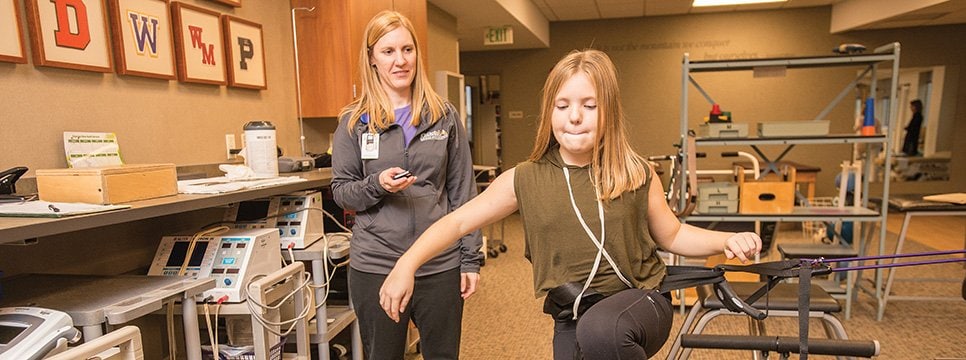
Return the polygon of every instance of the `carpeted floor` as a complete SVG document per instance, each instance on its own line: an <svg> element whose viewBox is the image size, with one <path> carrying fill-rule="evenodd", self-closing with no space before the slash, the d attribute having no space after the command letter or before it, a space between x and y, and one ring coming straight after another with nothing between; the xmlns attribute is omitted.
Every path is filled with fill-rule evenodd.
<svg viewBox="0 0 966 360"><path fill-rule="evenodd" d="M488 259L481 272L482 286L480 291L466 302L462 339L461 358L466 360L489 359L551 359L552 320L542 313L542 299L534 299L530 264L523 255L522 228L515 214L506 220L504 240L509 252ZM873 296L861 293L853 307L851 319L845 321L843 313L839 315L851 339L878 340L881 345L880 359L966 359L966 301L896 301L888 304L883 321L875 321L876 307ZM906 282L897 280L894 293L906 295L927 294L938 296L960 296L961 283L924 282L920 279L943 277L963 279L964 271L961 263L902 268L896 277L917 280ZM704 333L738 335L747 334L747 318L723 315L712 322ZM797 318L771 318L766 320L770 335L797 336ZM752 354L747 351L694 350L692 359L749 359ZM778 242L803 241L800 230L789 229L781 232ZM919 242L907 240L906 253L932 250ZM811 337L825 337L819 320L811 320ZM963 218L948 218L953 229L963 229ZM672 336L677 333L684 319L676 313ZM669 342L655 358L665 358L670 346ZM913 239L928 239L928 233L910 234ZM891 234L886 243L888 249L894 247L895 235ZM419 354L410 354L408 360L422 359ZM863 277L870 280L872 272L866 272ZM772 250L768 258L776 257L777 251ZM957 231L960 240L964 238L963 231ZM816 359L826 359L831 357L809 356Z"/></svg>

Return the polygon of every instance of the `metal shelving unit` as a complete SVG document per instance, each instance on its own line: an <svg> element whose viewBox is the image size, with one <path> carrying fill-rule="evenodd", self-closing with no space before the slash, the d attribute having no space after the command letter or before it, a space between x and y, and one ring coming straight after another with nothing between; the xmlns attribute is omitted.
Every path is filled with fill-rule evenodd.
<svg viewBox="0 0 966 360"><path fill-rule="evenodd" d="M682 86L680 128L680 141L683 161L682 168L687 170L687 153L696 149L688 149L689 92L692 85L711 105L716 103L690 74L694 73L713 72L752 71L761 68L803 69L837 67L854 67L864 70L817 115L815 119L822 119L863 80L870 81L870 94L876 94L877 80L876 73L881 65L886 64L891 72L891 82L889 86L889 111L881 126L889 133L871 136L863 136L851 134L832 134L824 136L727 138L695 138L695 146L750 146L763 156L757 145L786 145L785 150L777 160L765 160L776 164L795 145L846 144L865 145L865 157L862 163L864 174L869 174L878 151L885 151L884 172L891 173L891 156L889 143L896 126L898 73L899 69L900 43L891 43L875 49L871 54L735 60L691 61L687 52L683 57L681 79ZM861 199L856 199L862 207L849 207L842 209L795 207L791 214L709 214L693 215L682 218L682 222L693 221L848 221L878 223L880 240L885 238L888 206L879 206L877 210L869 209L869 191L864 191ZM875 297L882 300L882 272L876 269L875 280ZM890 179L885 175L882 186L882 204L888 204ZM688 185L686 171L681 171L677 180L683 195ZM846 317L850 317L850 305L854 294L849 289L846 300ZM862 178L862 189L869 189L869 175ZM879 254L885 253L884 242L879 241ZM679 206L683 209L686 199L682 195ZM873 231L867 231L868 238L872 236Z"/></svg>

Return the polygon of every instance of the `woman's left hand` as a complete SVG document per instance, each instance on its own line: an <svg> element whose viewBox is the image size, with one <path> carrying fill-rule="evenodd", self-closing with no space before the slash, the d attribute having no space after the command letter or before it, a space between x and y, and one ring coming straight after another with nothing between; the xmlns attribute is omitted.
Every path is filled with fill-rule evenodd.
<svg viewBox="0 0 966 360"><path fill-rule="evenodd" d="M474 273L471 272L467 273L461 273L461 281L460 285L461 295L464 300L468 298L476 292L478 284L480 277L479 273Z"/></svg>
<svg viewBox="0 0 966 360"><path fill-rule="evenodd" d="M724 252L728 259L738 258L742 263L746 262L755 255L759 253L761 249L761 239L757 234L750 232L743 232L734 234L725 240Z"/></svg>

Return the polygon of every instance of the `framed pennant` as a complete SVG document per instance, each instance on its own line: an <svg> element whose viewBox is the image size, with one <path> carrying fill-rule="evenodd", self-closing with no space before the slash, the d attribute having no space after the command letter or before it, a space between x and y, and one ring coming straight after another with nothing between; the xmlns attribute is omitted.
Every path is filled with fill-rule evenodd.
<svg viewBox="0 0 966 360"><path fill-rule="evenodd" d="M224 62L224 51L220 14L210 10L173 1L171 8L174 27L174 35L179 81L186 82L221 85L225 85L227 77Z"/></svg>
<svg viewBox="0 0 966 360"><path fill-rule="evenodd" d="M17 0L0 0L0 61L19 63L27 63L23 42L21 28L21 16L19 6Z"/></svg>
<svg viewBox="0 0 966 360"><path fill-rule="evenodd" d="M171 80L176 78L176 72L172 31L172 23L167 0L110 0L110 15L115 61L117 65L117 73L124 75L133 75Z"/></svg>
<svg viewBox="0 0 966 360"><path fill-rule="evenodd" d="M264 44L261 25L256 23L228 15L222 15L223 24L225 35L227 70L228 68L228 82L229 86L254 89L267 89L266 82Z"/></svg>
<svg viewBox="0 0 966 360"><path fill-rule="evenodd" d="M65 0L61 1L41 0L25 0L26 8L28 12L28 27L30 31L33 57L37 66L47 66L99 72L112 72L112 66L108 36L106 13L103 0Z"/></svg>

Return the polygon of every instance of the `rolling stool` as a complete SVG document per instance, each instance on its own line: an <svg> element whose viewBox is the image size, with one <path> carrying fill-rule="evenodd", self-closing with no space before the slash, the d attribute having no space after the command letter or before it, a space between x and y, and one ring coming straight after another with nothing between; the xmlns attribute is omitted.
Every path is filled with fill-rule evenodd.
<svg viewBox="0 0 966 360"><path fill-rule="evenodd" d="M697 287L699 302L695 303L685 320L679 333L666 359L677 359L680 353L680 359L685 359L689 357L691 349L682 347L682 337L686 334L693 337L699 336L710 321L721 315L743 316L748 318L750 335L757 336L767 336L764 320L757 320L742 313L737 313L729 311L713 292L710 284ZM810 289L810 306L809 317L821 319L827 336L832 339L844 340L848 339L844 326L833 314L841 311L841 307L837 301L821 287L813 284ZM752 305L756 308L767 313L769 317L798 317L798 284L784 283L778 283L767 295L763 296ZM731 286L740 297L746 299L765 284L757 282L731 282ZM695 325L695 319L702 310L706 310L701 315ZM755 352L756 359L759 353Z"/></svg>
<svg viewBox="0 0 966 360"><path fill-rule="evenodd" d="M787 243L778 245L778 249L783 259L799 259L803 258L814 259L818 258L833 259L850 258L858 256L858 252L853 248L835 244L807 243ZM813 284L818 284L822 286L824 290L831 294L834 298L845 299L845 319L850 319L852 302L855 295L853 289L856 281L855 272L849 271L846 276L846 285L844 291L840 286L840 281L836 281L834 273L830 275L830 280L819 280L813 279Z"/></svg>

